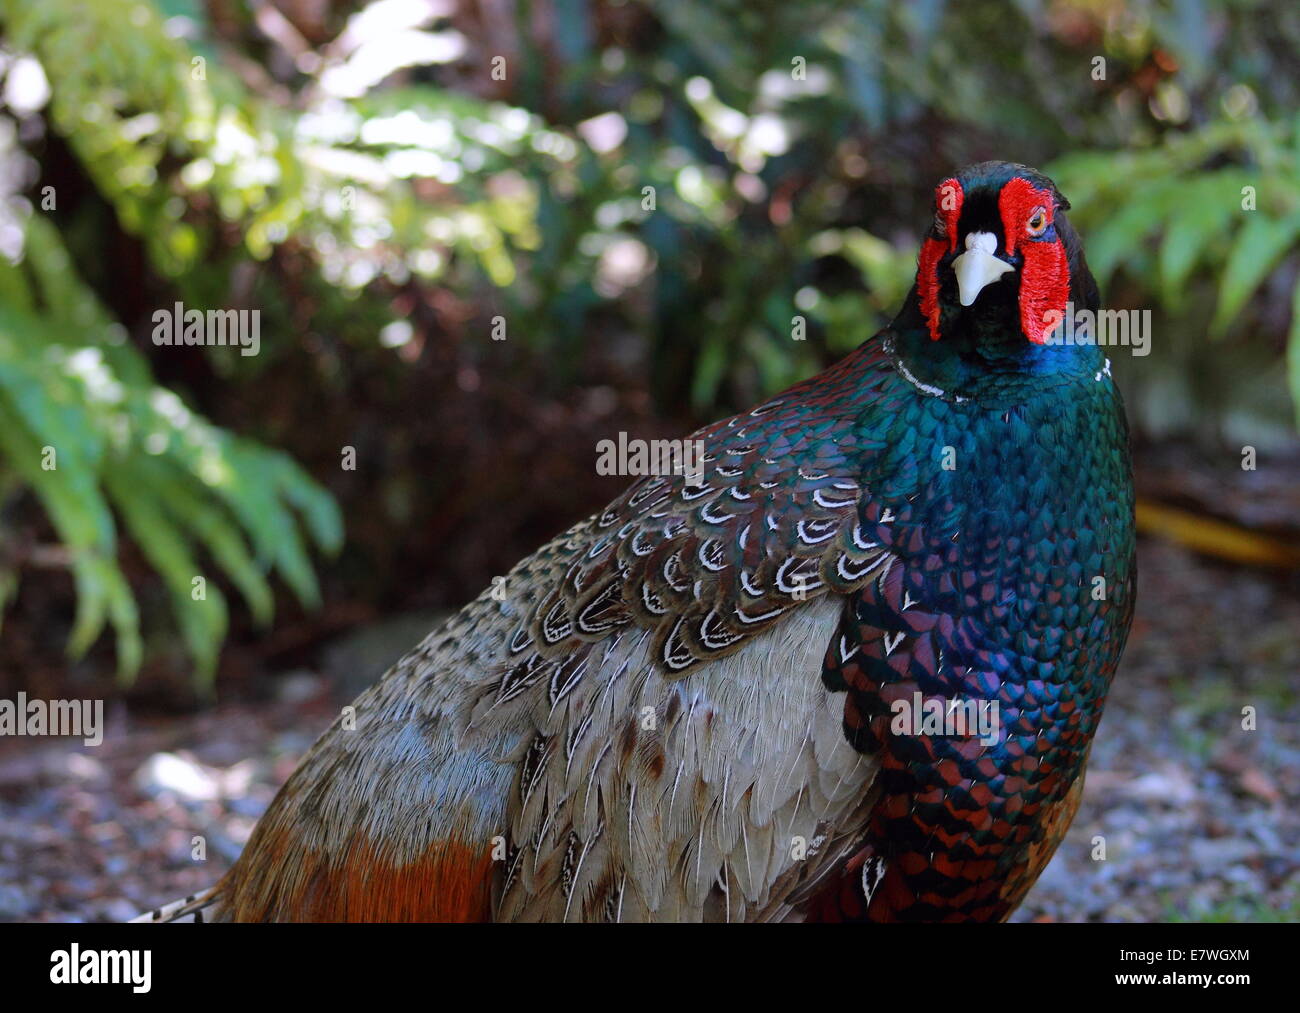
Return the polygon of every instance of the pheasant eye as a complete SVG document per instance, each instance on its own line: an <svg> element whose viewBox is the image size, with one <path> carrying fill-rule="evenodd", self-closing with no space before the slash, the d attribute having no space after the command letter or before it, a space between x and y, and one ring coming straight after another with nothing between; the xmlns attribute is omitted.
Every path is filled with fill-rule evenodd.
<svg viewBox="0 0 1300 1013"><path fill-rule="evenodd" d="M1035 237L1040 236L1045 232L1047 225L1047 217L1045 208L1041 207L1035 208L1027 222L1026 228L1029 235Z"/></svg>
<svg viewBox="0 0 1300 1013"><path fill-rule="evenodd" d="M934 217L933 229L936 236L940 238L946 238L947 234L947 224L943 212L937 210Z"/></svg>

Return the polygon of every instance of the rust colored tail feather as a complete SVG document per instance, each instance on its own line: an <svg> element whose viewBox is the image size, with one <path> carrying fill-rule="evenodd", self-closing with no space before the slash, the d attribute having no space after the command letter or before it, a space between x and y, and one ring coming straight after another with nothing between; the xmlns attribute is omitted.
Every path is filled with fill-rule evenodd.
<svg viewBox="0 0 1300 1013"><path fill-rule="evenodd" d="M492 860L488 848L477 849L455 842L446 842L421 859L405 864L396 864L367 842L358 838L343 862L334 868L318 858L298 856L293 862L236 866L214 888L142 914L132 922L186 922L221 921L258 922L483 922L491 919Z"/></svg>

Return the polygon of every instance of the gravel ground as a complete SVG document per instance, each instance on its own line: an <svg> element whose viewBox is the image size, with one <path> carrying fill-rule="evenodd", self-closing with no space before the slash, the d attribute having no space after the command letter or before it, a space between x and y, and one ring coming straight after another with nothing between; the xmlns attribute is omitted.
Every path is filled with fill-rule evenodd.
<svg viewBox="0 0 1300 1013"><path fill-rule="evenodd" d="M1047 921L1300 920L1300 597L1292 580L1206 562L1169 545L1145 541L1141 547L1138 621L1095 744L1083 804L1070 834L1015 919ZM194 718L150 722L110 709L104 745L90 751L64 740L0 740L0 921L117 921L208 885L234 860L260 814L305 749L338 711L329 679L299 672L282 680L277 703L221 707ZM1255 707L1257 731L1242 731L1242 707ZM202 838L206 857L194 859L195 837Z"/></svg>
<svg viewBox="0 0 1300 1013"><path fill-rule="evenodd" d="M194 718L149 723L128 719L123 707L106 715L107 730L102 746L89 750L56 739L33 749L0 752L0 921L122 921L158 904L196 892L214 882L237 857L258 818L305 751L338 713L325 680L294 675L288 699L268 705L221 707ZM195 838L203 838L204 855L196 861Z"/></svg>

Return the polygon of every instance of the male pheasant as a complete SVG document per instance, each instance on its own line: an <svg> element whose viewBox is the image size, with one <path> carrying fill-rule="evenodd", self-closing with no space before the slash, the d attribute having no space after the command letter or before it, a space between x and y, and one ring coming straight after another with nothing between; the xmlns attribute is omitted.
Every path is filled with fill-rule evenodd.
<svg viewBox="0 0 1300 1013"><path fill-rule="evenodd" d="M969 167L936 188L936 216L922 246L915 286L894 323L835 366L749 411L703 429L703 475L650 476L513 568L500 595L486 591L404 657L321 737L269 807L236 865L208 894L144 918L194 914L220 920L1005 920L1056 850L1078 806L1087 756L1130 625L1134 601L1134 500L1123 405L1100 348L1058 340L1067 304L1096 311L1099 294L1055 184L1027 166L990 162ZM989 717L994 729L946 720L954 715Z"/></svg>

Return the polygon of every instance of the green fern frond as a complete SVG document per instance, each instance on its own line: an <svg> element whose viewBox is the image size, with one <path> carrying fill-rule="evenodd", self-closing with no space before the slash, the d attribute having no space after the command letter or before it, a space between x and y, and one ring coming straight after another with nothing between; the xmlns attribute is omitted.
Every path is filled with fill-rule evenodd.
<svg viewBox="0 0 1300 1013"><path fill-rule="evenodd" d="M188 408L175 393L154 384L144 358L129 344L70 266L57 234L45 219L29 219L23 261L0 267L0 469L30 490L43 507L68 557L78 596L78 611L67 645L72 656L82 655L110 623L116 635L119 674L128 681L140 667L143 651L137 603L117 560L119 521L168 589L176 622L201 684L210 685L229 620L226 601L214 578L223 576L238 590L257 622L269 623L274 608L269 574L276 570L305 605L317 604L320 595L302 532L323 551L336 552L342 541L342 520L333 499L284 454L224 431ZM0 586L4 602L13 597L18 574L6 573Z"/></svg>

